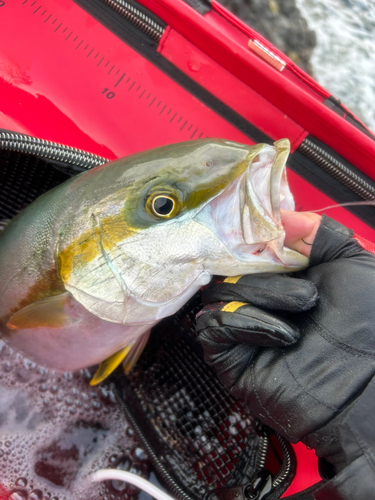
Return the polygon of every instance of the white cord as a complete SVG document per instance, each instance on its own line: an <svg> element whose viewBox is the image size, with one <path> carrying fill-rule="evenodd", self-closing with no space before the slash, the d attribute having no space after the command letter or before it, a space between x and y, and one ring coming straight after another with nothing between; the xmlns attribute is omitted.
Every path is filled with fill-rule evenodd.
<svg viewBox="0 0 375 500"><path fill-rule="evenodd" d="M123 471L114 469L103 469L96 472L92 475L92 482L98 482L108 480L117 480L127 482L139 488L149 494L157 500L175 500L175 499L157 487L147 480L133 473L127 471Z"/></svg>

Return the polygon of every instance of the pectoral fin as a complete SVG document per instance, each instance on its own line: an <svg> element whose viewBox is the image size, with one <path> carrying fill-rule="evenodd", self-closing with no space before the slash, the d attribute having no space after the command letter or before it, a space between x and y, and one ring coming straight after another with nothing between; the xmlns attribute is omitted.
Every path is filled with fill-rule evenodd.
<svg viewBox="0 0 375 500"><path fill-rule="evenodd" d="M100 364L89 384L93 386L98 384L111 374L123 360L123 367L126 374L128 374L137 362L145 347L149 338L150 330L143 334L134 342L128 345L108 358Z"/></svg>
<svg viewBox="0 0 375 500"><path fill-rule="evenodd" d="M90 382L90 386L95 386L101 382L111 374L123 360L128 354L131 350L134 344L130 344L125 347L108 358L105 361L101 362L96 372Z"/></svg>
<svg viewBox="0 0 375 500"><path fill-rule="evenodd" d="M145 332L142 336L137 339L131 350L124 360L123 363L123 367L125 374L129 374L130 372L137 362L143 351L148 341L150 335L151 329L150 331Z"/></svg>
<svg viewBox="0 0 375 500"><path fill-rule="evenodd" d="M68 302L71 300L71 295L68 291L61 294L39 300L19 310L8 319L7 326L10 329L28 329L44 327L53 328L60 328L68 325L75 320L66 314Z"/></svg>

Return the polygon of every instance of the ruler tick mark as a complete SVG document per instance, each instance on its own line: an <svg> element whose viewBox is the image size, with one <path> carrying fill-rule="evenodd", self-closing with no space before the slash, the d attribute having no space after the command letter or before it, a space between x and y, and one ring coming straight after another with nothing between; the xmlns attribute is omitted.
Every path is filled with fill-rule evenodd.
<svg viewBox="0 0 375 500"><path fill-rule="evenodd" d="M73 43L74 42L78 39L78 35L73 39Z"/></svg>
<svg viewBox="0 0 375 500"><path fill-rule="evenodd" d="M67 41L72 34L73 32L72 30L69 35L65 38L65 41Z"/></svg>
<svg viewBox="0 0 375 500"><path fill-rule="evenodd" d="M157 107L159 107L162 101L160 100L157 105Z"/></svg>
<svg viewBox="0 0 375 500"><path fill-rule="evenodd" d="M67 26L63 31L62 33L65 33L67 30Z"/></svg>
<svg viewBox="0 0 375 500"><path fill-rule="evenodd" d="M51 15L51 14L44 20L44 24L45 23L50 19Z"/></svg>
<svg viewBox="0 0 375 500"><path fill-rule="evenodd" d="M97 67L100 65L104 58L104 55L97 65Z"/></svg>
<svg viewBox="0 0 375 500"><path fill-rule="evenodd" d="M86 58L88 58L90 56L94 49L90 49L92 50L87 54Z"/></svg>
<svg viewBox="0 0 375 500"><path fill-rule="evenodd" d="M170 121L170 123L172 123L177 114L177 111L173 116Z"/></svg>
<svg viewBox="0 0 375 500"><path fill-rule="evenodd" d="M186 120L180 129L181 132L187 123L187 120Z"/></svg>
<svg viewBox="0 0 375 500"><path fill-rule="evenodd" d="M42 16L47 12L47 8L41 15Z"/></svg>
<svg viewBox="0 0 375 500"><path fill-rule="evenodd" d="M191 124L188 129L188 133L190 131L193 125Z"/></svg>
<svg viewBox="0 0 375 500"><path fill-rule="evenodd" d="M55 18L56 19L52 22L52 26L57 20L57 18Z"/></svg>
<svg viewBox="0 0 375 500"><path fill-rule="evenodd" d="M147 97L146 100L148 100L152 93L150 92Z"/></svg>
<svg viewBox="0 0 375 500"><path fill-rule="evenodd" d="M82 39L76 47L77 50L83 42L83 41Z"/></svg>
<svg viewBox="0 0 375 500"><path fill-rule="evenodd" d="M131 77L128 77L127 81L126 79L126 85L131 79Z"/></svg>
<svg viewBox="0 0 375 500"><path fill-rule="evenodd" d="M88 43L84 49L85 50L88 48L89 44Z"/></svg>
<svg viewBox="0 0 375 500"><path fill-rule="evenodd" d="M156 99L156 97L154 97L154 98L149 105L150 108Z"/></svg>
<svg viewBox="0 0 375 500"><path fill-rule="evenodd" d="M107 74L108 75L111 73L115 66L114 64Z"/></svg>
<svg viewBox="0 0 375 500"><path fill-rule="evenodd" d="M117 87L124 77L125 77L126 73L123 73L123 74L119 79L114 86L115 87Z"/></svg>
<svg viewBox="0 0 375 500"><path fill-rule="evenodd" d="M132 89L136 82L134 81L128 89L129 92L131 89Z"/></svg>
<svg viewBox="0 0 375 500"><path fill-rule="evenodd" d="M31 4L31 8L36 2L36 0Z"/></svg>
<svg viewBox="0 0 375 500"><path fill-rule="evenodd" d="M198 137L198 139L202 138L203 134L203 133L202 131Z"/></svg>
<svg viewBox="0 0 375 500"><path fill-rule="evenodd" d="M140 94L139 99L141 99L144 94L146 90L144 89L142 93Z"/></svg>
<svg viewBox="0 0 375 500"><path fill-rule="evenodd" d="M115 75L116 77L120 71L120 69L118 69Z"/></svg>
<svg viewBox="0 0 375 500"><path fill-rule="evenodd" d="M180 123L180 122L182 118L182 116L180 116L177 122L177 124Z"/></svg>
<svg viewBox="0 0 375 500"><path fill-rule="evenodd" d="M198 130L198 129L197 127L193 133L190 138L193 139L194 136Z"/></svg>
<svg viewBox="0 0 375 500"><path fill-rule="evenodd" d="M35 13L42 7L40 6L33 12L33 14L37 14Z"/></svg>
<svg viewBox="0 0 375 500"><path fill-rule="evenodd" d="M110 61L106 61L108 62L105 64L105 67L107 67Z"/></svg>
<svg viewBox="0 0 375 500"><path fill-rule="evenodd" d="M27 3L28 0L23 0L25 1L21 4L24 5L26 3Z"/></svg>
<svg viewBox="0 0 375 500"><path fill-rule="evenodd" d="M166 107L166 105L164 105L164 106L160 112L159 111L159 115L161 115L165 109Z"/></svg>
<svg viewBox="0 0 375 500"><path fill-rule="evenodd" d="M172 110L172 108L170 108L167 113L167 117L169 115Z"/></svg>
<svg viewBox="0 0 375 500"><path fill-rule="evenodd" d="M60 27L61 27L62 23L58 24L60 25L53 31L57 32Z"/></svg>
<svg viewBox="0 0 375 500"><path fill-rule="evenodd" d="M98 51L97 53L94 57L95 60L98 56L99 54L99 53Z"/></svg>
<svg viewBox="0 0 375 500"><path fill-rule="evenodd" d="M139 85L136 90L138 93L139 89L140 91L141 85Z"/></svg>

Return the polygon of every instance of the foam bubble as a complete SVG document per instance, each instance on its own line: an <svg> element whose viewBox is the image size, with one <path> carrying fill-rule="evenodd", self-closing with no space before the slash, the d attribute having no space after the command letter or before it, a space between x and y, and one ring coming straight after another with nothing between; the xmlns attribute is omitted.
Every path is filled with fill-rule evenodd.
<svg viewBox="0 0 375 500"><path fill-rule="evenodd" d="M137 443L110 387L105 385L93 389L87 384L92 375L88 369L73 374L69 373L60 374L37 366L17 354L0 341L0 373L4 376L0 380L0 397L2 404L0 419L0 467L3 486L10 492L12 500L94 500L102 500L107 496L109 500L130 500L137 497L137 490L127 486L122 489L91 482L90 475L97 470L110 467L125 467L138 473L147 478L149 474L149 465L144 452Z"/></svg>

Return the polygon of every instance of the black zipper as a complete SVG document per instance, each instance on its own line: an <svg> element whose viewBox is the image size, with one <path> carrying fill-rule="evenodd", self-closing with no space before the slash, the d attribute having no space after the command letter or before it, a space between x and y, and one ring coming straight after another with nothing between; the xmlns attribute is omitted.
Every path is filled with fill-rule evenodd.
<svg viewBox="0 0 375 500"><path fill-rule="evenodd" d="M326 151L324 147L318 144L311 138L307 137L301 144L298 149L303 154L315 164L356 194L365 200L371 200L375 199L375 186L370 184L371 180L365 180L363 175L356 174L352 169L348 167L342 162Z"/></svg>
<svg viewBox="0 0 375 500"><path fill-rule="evenodd" d="M156 21L149 15L125 0L100 0L105 4L140 31L158 43L165 32L165 27L161 23Z"/></svg>
<svg viewBox="0 0 375 500"><path fill-rule="evenodd" d="M86 152L82 150L57 143L36 138L23 134L2 130L0 130L0 149L5 150L29 154L48 160L73 166L70 175L76 174L78 170L84 171L108 162L108 159ZM69 170L68 166L65 170Z"/></svg>

